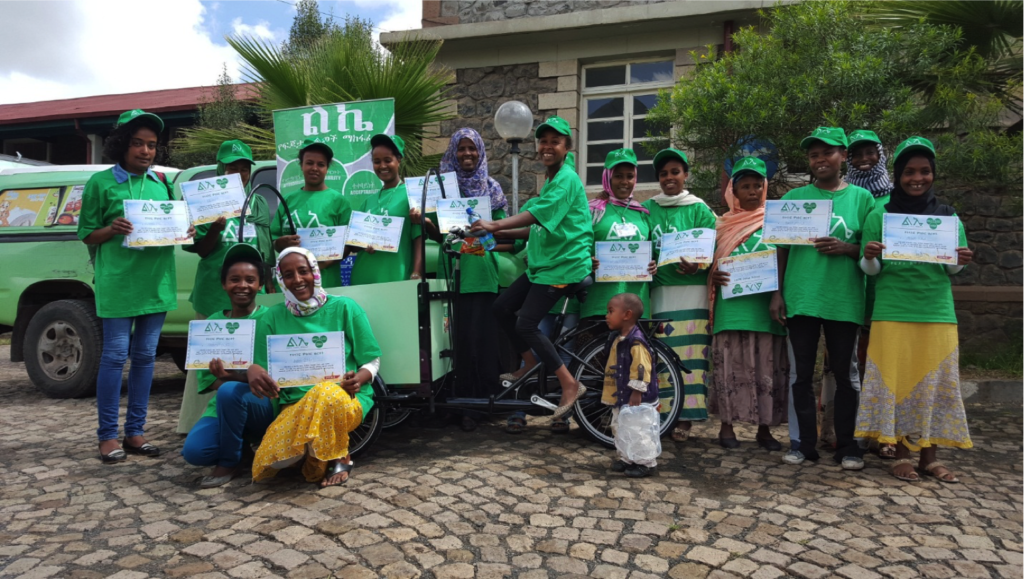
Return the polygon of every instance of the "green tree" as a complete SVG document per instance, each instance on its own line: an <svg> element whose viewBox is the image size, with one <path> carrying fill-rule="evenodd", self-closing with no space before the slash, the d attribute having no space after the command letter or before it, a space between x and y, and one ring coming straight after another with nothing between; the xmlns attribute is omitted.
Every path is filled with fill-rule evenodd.
<svg viewBox="0 0 1024 579"><path fill-rule="evenodd" d="M395 99L396 133L405 140L407 147L402 169L408 175L422 174L439 160L439 156L421 157L424 126L451 118L444 108L447 81L451 73L433 64L441 45L441 41L425 40L403 42L386 52L372 41L370 23L351 18L335 33L326 34L299 52L289 52L257 38L245 37L229 38L228 43L237 51L243 62L243 77L254 85L262 118L268 118L271 111L317 104L387 98ZM275 148L273 131L247 122L221 129L204 127L183 131L182 150L204 150L227 139L238 138L251 145L255 156L273 159Z"/></svg>
<svg viewBox="0 0 1024 579"><path fill-rule="evenodd" d="M334 20L333 15L323 16L320 12L317 0L300 0L295 4L296 14L289 32L289 37L282 47L285 52L300 53L310 48L326 35L340 31L340 27Z"/></svg>
<svg viewBox="0 0 1024 579"><path fill-rule="evenodd" d="M693 152L692 190L708 197L719 187L724 160L737 157L744 144L752 139L771 141L777 149L780 169L770 183L774 194L806 181L806 160L798 142L818 126L839 126L849 131L862 128L877 131L890 151L899 141L913 134L934 134L940 129L960 145L963 132L987 130L1001 106L998 100L966 90L985 72L985 61L973 51L956 53L961 37L957 29L918 22L888 31L863 26L854 10L864 3L833 0L778 6L761 13L763 33L751 28L742 29L733 36L735 50L727 54L695 53L696 69L671 90L663 93L647 122L676 128L671 137L676 145ZM918 78L935 77L934 98L925 99L915 85ZM1020 142L1005 141L991 158L1006 160L1020 148ZM971 178L992 168L992 164L974 166ZM945 175L950 175L944 151L940 149Z"/></svg>
<svg viewBox="0 0 1024 579"><path fill-rule="evenodd" d="M254 108L237 97L238 85L234 84L225 65L215 85L199 107L196 117L196 128L216 130L231 130L235 125L257 120ZM171 142L168 162L173 166L184 168L215 163L219 143L200 147L188 147L180 137Z"/></svg>

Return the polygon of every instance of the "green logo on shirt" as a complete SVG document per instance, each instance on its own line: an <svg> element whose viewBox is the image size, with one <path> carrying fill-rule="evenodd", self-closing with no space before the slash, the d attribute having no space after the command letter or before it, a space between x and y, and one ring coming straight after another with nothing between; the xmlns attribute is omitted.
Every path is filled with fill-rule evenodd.
<svg viewBox="0 0 1024 579"><path fill-rule="evenodd" d="M312 340L318 349L323 347L327 340L327 338L324 334L319 336L312 336Z"/></svg>
<svg viewBox="0 0 1024 579"><path fill-rule="evenodd" d="M298 347L306 347L310 344L300 337L291 337L288 342L286 346L289 348Z"/></svg>
<svg viewBox="0 0 1024 579"><path fill-rule="evenodd" d="M163 203L159 206L163 211L165 214L169 214L173 209L174 206L170 203Z"/></svg>
<svg viewBox="0 0 1024 579"><path fill-rule="evenodd" d="M803 204L803 207L806 212L806 213L810 214L816 207L816 203L810 202Z"/></svg>
<svg viewBox="0 0 1024 579"><path fill-rule="evenodd" d="M241 325L237 322L228 322L225 326L229 334L233 334L240 326Z"/></svg>

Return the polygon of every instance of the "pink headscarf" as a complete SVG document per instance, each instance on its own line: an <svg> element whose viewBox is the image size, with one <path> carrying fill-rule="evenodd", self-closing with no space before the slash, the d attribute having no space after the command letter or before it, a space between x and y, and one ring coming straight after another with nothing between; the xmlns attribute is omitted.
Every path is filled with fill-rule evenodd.
<svg viewBox="0 0 1024 579"><path fill-rule="evenodd" d="M631 191L629 197L625 200L617 199L612 192L611 181L613 170L605 168L603 172L602 177L602 182L603 190L601 196L590 201L589 205L593 218L593 225L599 223L604 215L609 202L617 206L635 210L645 214L649 214L649 210L633 199L633 192Z"/></svg>

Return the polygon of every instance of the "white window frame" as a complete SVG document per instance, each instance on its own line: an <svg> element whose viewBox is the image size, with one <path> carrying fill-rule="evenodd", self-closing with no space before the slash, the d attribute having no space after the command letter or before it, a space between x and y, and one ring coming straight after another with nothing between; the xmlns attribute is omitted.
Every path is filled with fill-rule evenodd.
<svg viewBox="0 0 1024 579"><path fill-rule="evenodd" d="M623 117L600 118L607 121L622 120L624 133L622 140L624 148L634 148L634 143L638 144L651 139L644 137L632 137L633 120L646 119L647 115L633 116L633 96L673 87L675 83L674 62L673 67L673 80L629 84L631 65L655 62L673 61L674 57L670 55L663 56L599 62L583 66L583 72L581 76L580 103L580 142L577 148L579 161L577 169L582 181L586 184L588 164L588 131L589 111L586 99L594 97L623 97ZM626 65L625 84L586 88L586 76L590 69L609 67L619 65ZM658 189L658 183L638 183L637 191ZM601 192L602 184L586 185L586 192L591 193ZM602 140L591 144L602 144Z"/></svg>

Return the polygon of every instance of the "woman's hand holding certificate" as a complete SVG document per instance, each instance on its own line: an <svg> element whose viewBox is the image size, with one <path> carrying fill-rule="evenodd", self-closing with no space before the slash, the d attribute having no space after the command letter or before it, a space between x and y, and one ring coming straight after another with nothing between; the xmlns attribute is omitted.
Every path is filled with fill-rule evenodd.
<svg viewBox="0 0 1024 579"><path fill-rule="evenodd" d="M353 211L348 227L346 245L362 248L372 248L377 251L397 253L399 246L405 218L384 216L355 211Z"/></svg>
<svg viewBox="0 0 1024 579"><path fill-rule="evenodd" d="M811 201L799 200L792 201L780 200L772 200L766 201L763 233L762 238L764 242L777 245L814 245L814 240L829 237L832 212L832 201L819 199Z"/></svg>
<svg viewBox="0 0 1024 579"><path fill-rule="evenodd" d="M194 244L189 233L190 225L185 201L124 200L124 217L130 224L130 232L125 238L125 247L138 248Z"/></svg>

